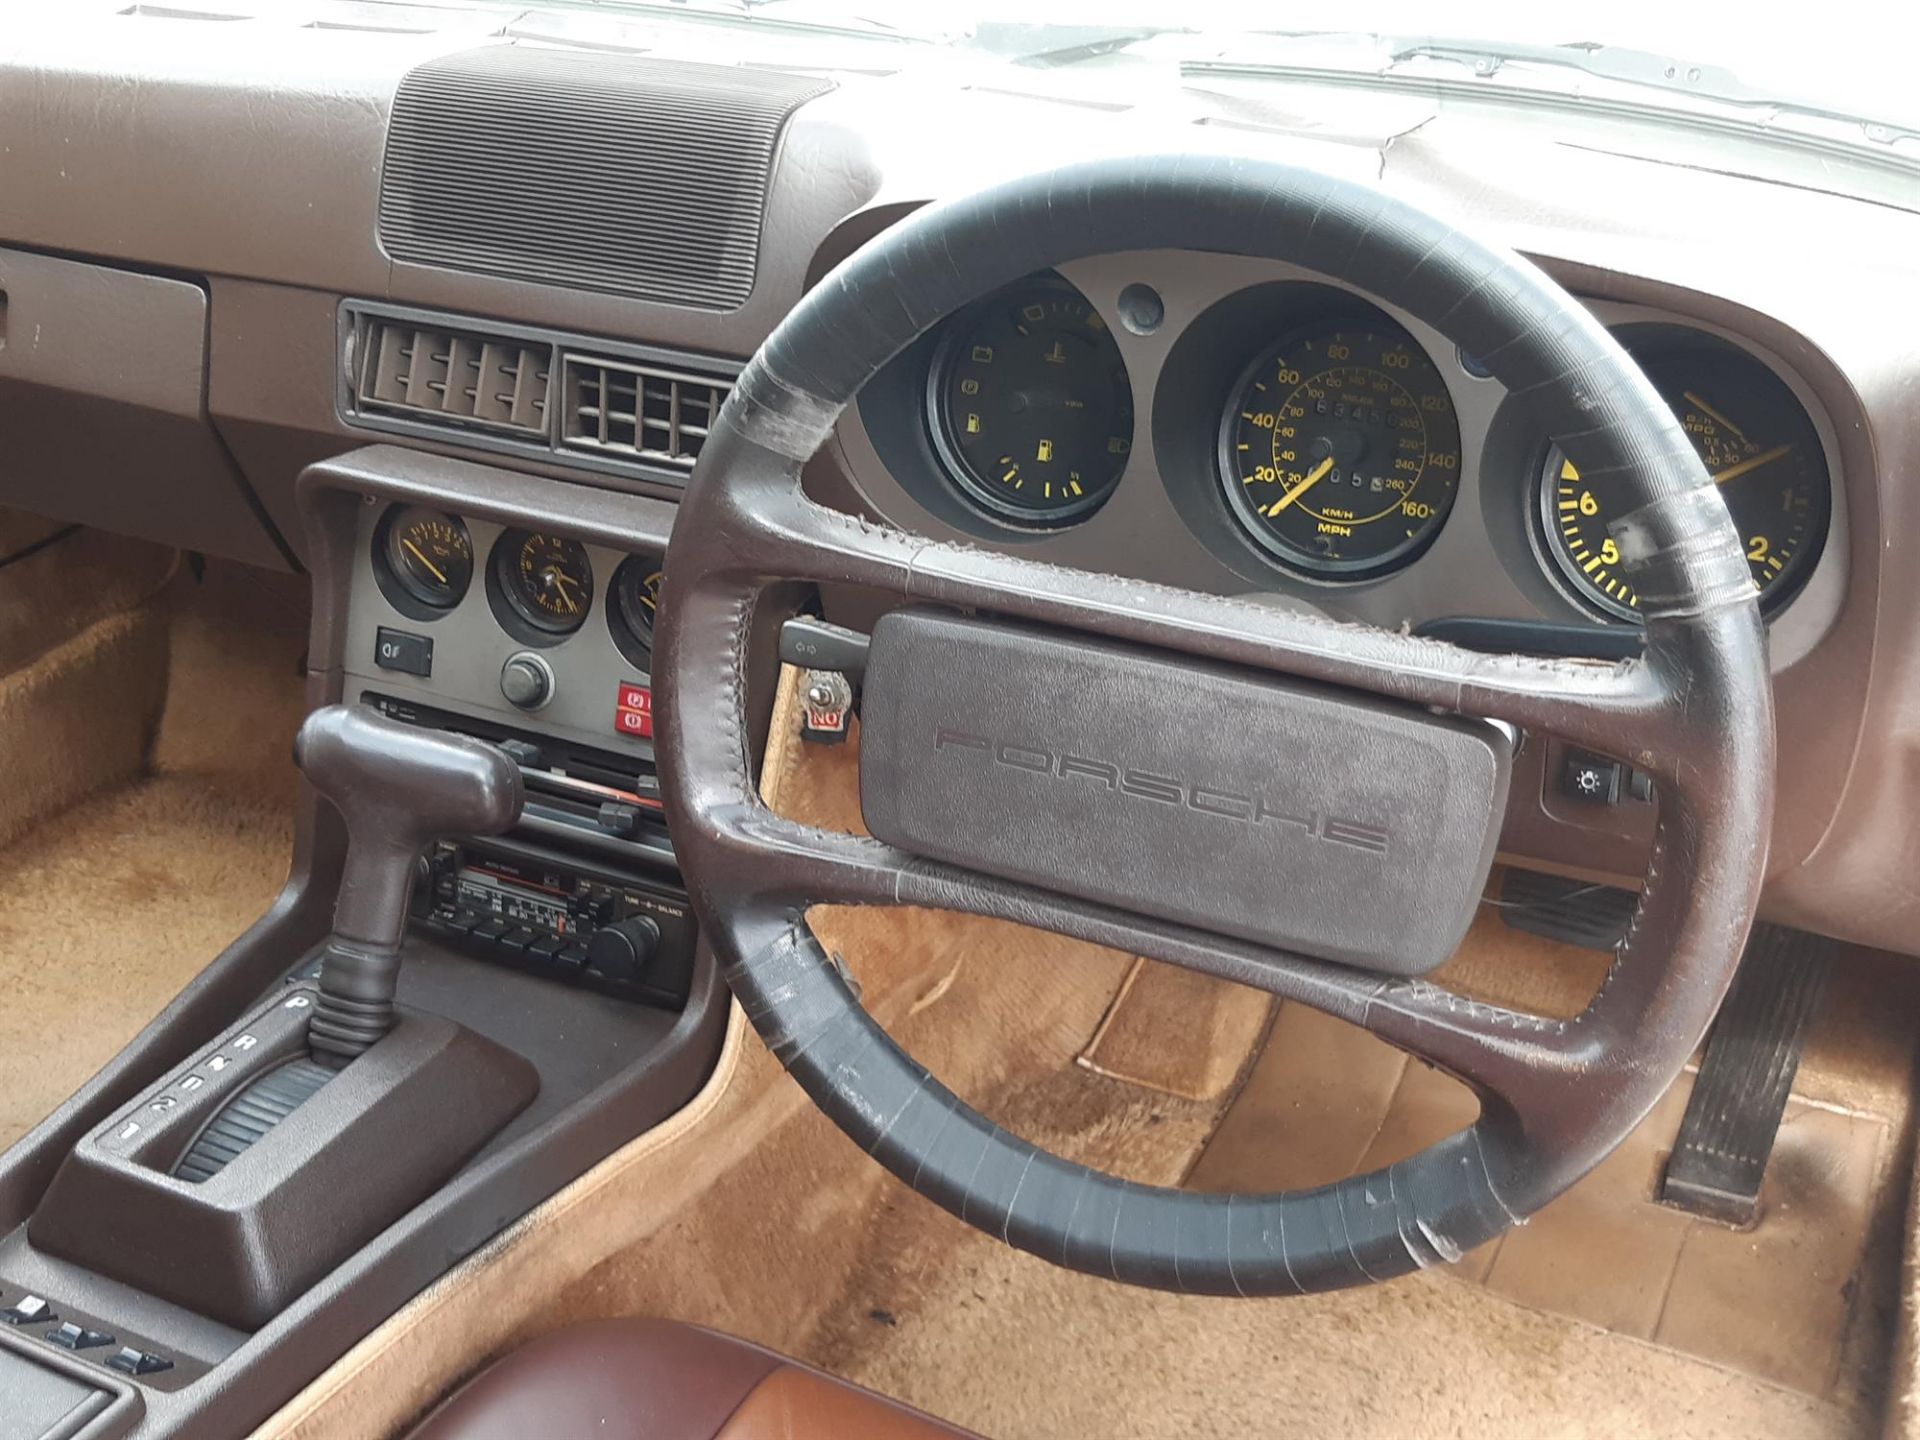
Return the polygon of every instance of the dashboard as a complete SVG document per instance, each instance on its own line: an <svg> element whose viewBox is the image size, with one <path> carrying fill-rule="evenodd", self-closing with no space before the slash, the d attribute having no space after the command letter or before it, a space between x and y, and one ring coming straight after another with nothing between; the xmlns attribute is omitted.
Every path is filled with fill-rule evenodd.
<svg viewBox="0 0 1920 1440"><path fill-rule="evenodd" d="M0 127L19 138L0 197L0 423L10 438L9 503L251 563L306 568L340 608L331 675L349 688L650 762L638 702L650 683L649 629L675 511L720 398L791 306L861 242L919 206L1061 161L1182 149L1262 154L1368 181L1529 257L1614 331L1678 415L1736 517L1768 621L1781 763L1764 914L1781 922L1907 951L1920 931L1911 809L1920 797L1920 582L1899 559L1920 525L1920 327L1912 323L1920 223L1895 162L1811 153L1763 135L1557 107L1209 75L1160 94L1123 67L1058 75L946 56L930 69L891 41L665 20L607 37L601 17L391 31L344 3L324 26L260 15L237 25L101 3L21 32L0 89ZM1171 250L1101 255L1036 275L945 318L864 391L805 474L818 502L934 538L1481 646L1614 656L1637 647L1634 597L1607 544L1619 503L1606 475L1571 475L1526 405L1427 327L1323 276L1242 255ZM1652 808L1623 772L1597 802L1575 788L1585 758L1522 745L1503 847L1509 859L1617 882L1643 875ZM475 465L483 507L388 495L324 524L300 477L371 444ZM744 107L727 147L674 128L724 90ZM825 616L860 629L873 619L872 597L825 588ZM608 207L610 188L658 185L649 207ZM501 168L506 146L547 168ZM498 383L452 384L463 365Z"/></svg>
<svg viewBox="0 0 1920 1440"><path fill-rule="evenodd" d="M1106 256L1025 280L946 320L870 387L838 433L839 455L860 498L878 513L953 536L1191 588L1304 604L1367 623L1445 628L1465 617L1540 625L1530 642L1554 653L1612 655L1632 645L1638 610L1606 527L1621 511L1608 476L1580 477L1486 368L1407 316L1316 277L1240 257L1166 253ZM1737 519L1780 669L1806 654L1832 625L1846 584L1846 503L1832 419L1791 366L1742 335L1647 307L1591 302L1678 416Z"/></svg>

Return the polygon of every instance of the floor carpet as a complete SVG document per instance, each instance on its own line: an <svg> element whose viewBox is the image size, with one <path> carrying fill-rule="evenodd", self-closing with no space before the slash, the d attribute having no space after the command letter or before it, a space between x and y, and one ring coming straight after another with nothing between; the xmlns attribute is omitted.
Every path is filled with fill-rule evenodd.
<svg viewBox="0 0 1920 1440"><path fill-rule="evenodd" d="M123 1046L188 980L263 911L285 879L290 855L294 778L290 741L302 711L301 655L306 633L305 581L215 564L201 579L182 571L162 597L167 623L153 627L153 643L169 647L167 701L147 765L131 782L113 786L36 825L0 853L0 1149L26 1132Z"/></svg>

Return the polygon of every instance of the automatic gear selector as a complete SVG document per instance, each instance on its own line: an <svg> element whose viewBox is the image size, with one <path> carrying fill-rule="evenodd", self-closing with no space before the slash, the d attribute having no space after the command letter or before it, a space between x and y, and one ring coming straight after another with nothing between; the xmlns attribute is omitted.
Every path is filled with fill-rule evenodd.
<svg viewBox="0 0 1920 1440"><path fill-rule="evenodd" d="M257 1329L326 1272L438 1187L532 1101L541 1085L528 1059L442 1014L394 1004L408 900L422 846L444 836L492 835L515 822L523 801L519 769L506 754L479 741L409 727L361 707L332 706L312 713L296 736L296 763L347 823L348 847L317 989L305 979L274 987L233 1024L76 1143L30 1225L34 1245L240 1329Z"/></svg>
<svg viewBox="0 0 1920 1440"><path fill-rule="evenodd" d="M295 760L309 781L332 803L347 825L349 844L309 1038L315 1053L349 1059L362 1053L390 1028L410 889L422 846L442 835L481 836L503 832L517 820L524 799L519 769L500 749L471 738L400 724L363 707L335 705L312 712L296 736Z"/></svg>

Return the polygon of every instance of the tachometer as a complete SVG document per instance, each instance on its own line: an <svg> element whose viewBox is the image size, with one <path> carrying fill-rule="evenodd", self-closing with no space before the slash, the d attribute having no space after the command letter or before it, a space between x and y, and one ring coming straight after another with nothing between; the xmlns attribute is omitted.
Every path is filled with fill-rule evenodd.
<svg viewBox="0 0 1920 1440"><path fill-rule="evenodd" d="M1124 470L1133 433L1132 393L1119 348L1100 315L1077 289L1058 278L1041 277L1000 292L950 320L931 367L928 390L929 428L935 447L957 485L973 504L1004 520L1031 525L1058 525L1087 515L1109 496Z"/></svg>
<svg viewBox="0 0 1920 1440"><path fill-rule="evenodd" d="M1232 509L1252 539L1284 564L1324 578L1365 579L1408 564L1433 541L1451 508L1461 473L1461 437L1452 399L1432 359L1405 332L1386 323L1327 320L1298 331L1260 358L1243 376L1221 428L1221 480Z"/></svg>
<svg viewBox="0 0 1920 1440"><path fill-rule="evenodd" d="M1658 391L1675 412L1727 504L1742 539L1750 571L1764 610L1774 611L1790 599L1811 572L1824 543L1830 504L1830 480L1818 431L1786 383L1755 357L1718 342L1691 343L1637 357ZM1546 456L1538 488L1539 517L1547 550L1577 599L1613 616L1638 619L1638 598L1622 572L1619 551L1607 528L1624 510L1618 482L1611 477L1584 478L1555 446Z"/></svg>

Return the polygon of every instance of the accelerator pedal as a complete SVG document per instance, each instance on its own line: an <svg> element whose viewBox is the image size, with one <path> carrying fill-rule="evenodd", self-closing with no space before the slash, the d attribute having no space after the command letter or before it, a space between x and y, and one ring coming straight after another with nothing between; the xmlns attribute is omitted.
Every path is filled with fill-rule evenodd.
<svg viewBox="0 0 1920 1440"><path fill-rule="evenodd" d="M1711 1033L1662 1185L1660 1202L1690 1213L1741 1228L1759 1219L1759 1193L1812 1019L1826 993L1835 943L1824 937L1764 923L1754 925L1739 969Z"/></svg>

